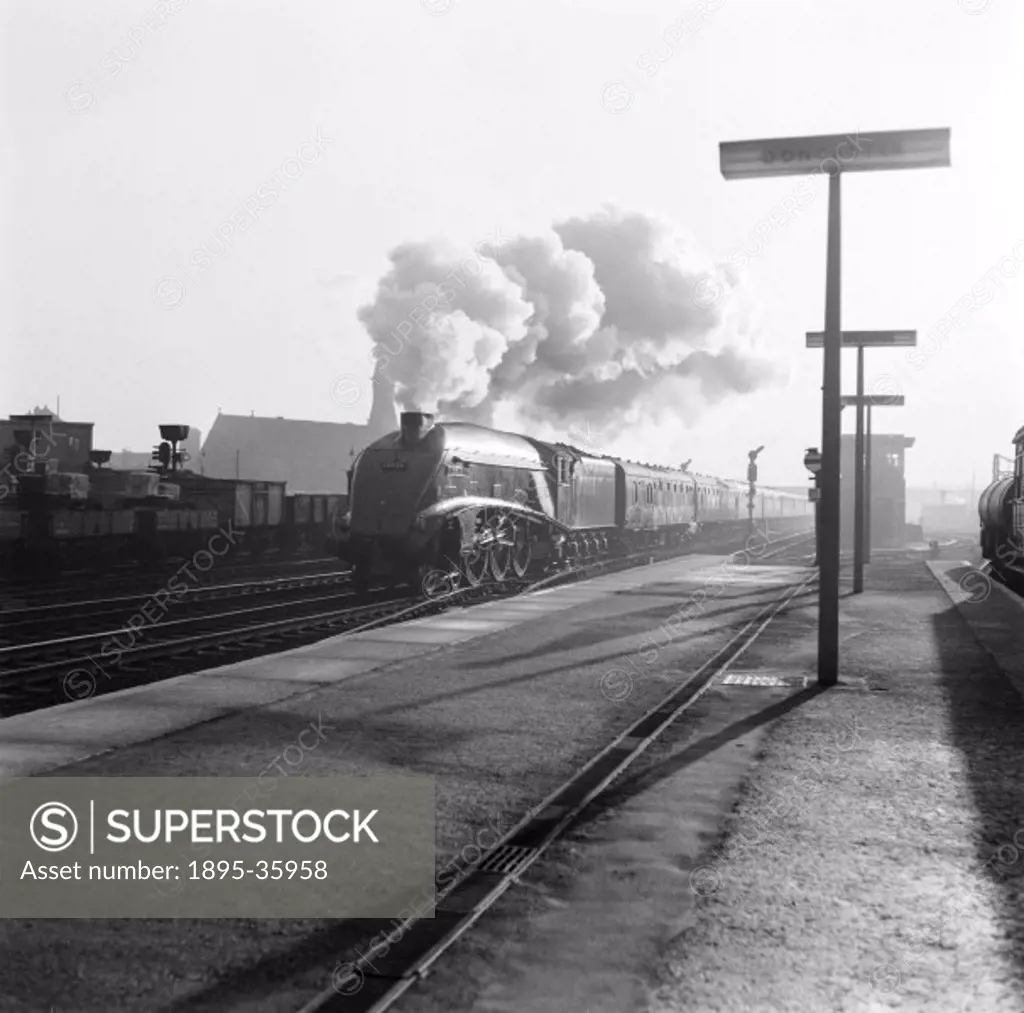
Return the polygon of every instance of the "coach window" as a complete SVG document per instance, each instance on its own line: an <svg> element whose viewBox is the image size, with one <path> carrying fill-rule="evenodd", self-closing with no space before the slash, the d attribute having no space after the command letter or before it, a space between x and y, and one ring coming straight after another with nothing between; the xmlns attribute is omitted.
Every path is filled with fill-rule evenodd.
<svg viewBox="0 0 1024 1013"><path fill-rule="evenodd" d="M632 500L635 505L638 501L638 484L635 480L632 485L633 489L632 488L633 493Z"/></svg>

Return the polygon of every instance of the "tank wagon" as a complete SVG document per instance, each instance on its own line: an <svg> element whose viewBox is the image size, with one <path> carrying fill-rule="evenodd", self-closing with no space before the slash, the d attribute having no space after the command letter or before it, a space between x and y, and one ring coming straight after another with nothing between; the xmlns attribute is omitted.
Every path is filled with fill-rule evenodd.
<svg viewBox="0 0 1024 1013"><path fill-rule="evenodd" d="M984 490L979 499L980 543L982 557L992 562L995 569L1024 571L1024 426L1012 437L1015 450L1013 472L1009 475L996 475L992 483Z"/></svg>
<svg viewBox="0 0 1024 1013"><path fill-rule="evenodd" d="M383 578L389 584L418 583L432 570L459 574L469 585L538 573L555 561L581 562L627 553L646 546L677 546L703 528L726 528L748 523L748 486L744 483L582 452L574 447L464 423L434 423L434 416L421 412L403 412L399 430L374 442L357 457L349 474L349 509L336 515L334 546L339 556L352 564L358 586ZM776 529L807 527L813 520L813 504L796 494L764 489L755 493L754 518L771 520Z"/></svg>

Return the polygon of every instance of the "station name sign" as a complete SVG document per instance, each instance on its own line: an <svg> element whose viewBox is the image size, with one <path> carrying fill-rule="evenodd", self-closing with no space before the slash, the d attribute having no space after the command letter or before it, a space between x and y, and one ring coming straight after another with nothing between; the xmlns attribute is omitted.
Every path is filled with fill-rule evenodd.
<svg viewBox="0 0 1024 1013"><path fill-rule="evenodd" d="M721 172L725 178L734 178L896 169L946 167L950 166L950 129L942 128L910 131L868 132L855 131L847 134L726 142L719 144Z"/></svg>
<svg viewBox="0 0 1024 1013"><path fill-rule="evenodd" d="M905 406L905 396L892 394L871 394L869 395L842 395L841 402L842 407L862 405L868 407Z"/></svg>
<svg viewBox="0 0 1024 1013"><path fill-rule="evenodd" d="M842 331L842 347L916 347L916 331L912 330L905 331ZM806 332L806 348L824 348L825 332Z"/></svg>

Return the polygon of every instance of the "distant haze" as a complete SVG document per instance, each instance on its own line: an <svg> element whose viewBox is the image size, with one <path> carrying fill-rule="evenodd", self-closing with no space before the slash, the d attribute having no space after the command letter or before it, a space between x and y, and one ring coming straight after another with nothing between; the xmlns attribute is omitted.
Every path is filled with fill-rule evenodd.
<svg viewBox="0 0 1024 1013"><path fill-rule="evenodd" d="M843 181L843 328L918 330L919 348L866 353L867 390L906 395L906 407L877 410L874 428L916 437L906 468L912 486L980 487L1024 418L1024 134L1017 126L1024 85L1024 5L1006 0L834 0L687 5L650 0L523 0L513 5L452 0L282 4L51 0L3 8L4 229L0 295L6 344L0 406L6 415L60 399L64 418L96 422L96 446L146 451L158 441L157 424L182 421L208 432L217 413L364 423L371 409L375 352L402 325L404 347L384 366L401 402L649 460L742 477L748 449L765 444L758 463L763 484L804 484L803 449L820 442L821 351L804 349L804 333L824 326L825 189L819 177L725 182L718 167L721 140L950 126L952 169L850 175ZM409 318L456 268L464 285L449 302ZM844 352L844 392L854 392L856 355Z"/></svg>

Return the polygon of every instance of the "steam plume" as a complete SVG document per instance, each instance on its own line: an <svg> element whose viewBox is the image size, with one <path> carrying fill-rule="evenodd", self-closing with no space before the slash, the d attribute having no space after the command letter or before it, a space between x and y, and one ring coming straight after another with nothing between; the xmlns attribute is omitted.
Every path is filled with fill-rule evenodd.
<svg viewBox="0 0 1024 1013"><path fill-rule="evenodd" d="M732 394L751 392L774 378L773 364L757 356L751 321L736 293L737 279L726 269L712 266L661 222L641 214L608 209L590 216L558 222L549 236L515 238L496 248L483 247L481 259L468 258L441 243L408 243L391 252L391 269L380 281L374 302L358 311L373 340L380 370L393 382L401 407L438 411L447 417L486 424L519 422L538 434L564 433L568 423L600 414L603 429L654 420L685 396L692 419L695 402L712 403Z"/></svg>

